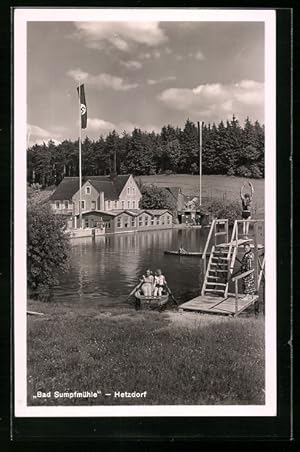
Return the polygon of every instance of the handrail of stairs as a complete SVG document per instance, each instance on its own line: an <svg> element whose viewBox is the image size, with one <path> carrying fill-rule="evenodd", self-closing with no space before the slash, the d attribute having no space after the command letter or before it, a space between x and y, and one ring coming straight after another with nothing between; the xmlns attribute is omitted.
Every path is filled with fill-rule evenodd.
<svg viewBox="0 0 300 452"><path fill-rule="evenodd" d="M203 296L205 291L205 287L206 285L209 272L210 265L212 261L213 251L214 253L215 247L213 244L209 258L209 260L207 268L205 268L204 277L203 285L202 286L201 295Z"/></svg>
<svg viewBox="0 0 300 452"><path fill-rule="evenodd" d="M232 250L234 240L236 239L237 242L238 238L238 225L237 220L235 220L234 225L232 232L230 243L227 256L228 261L228 263L230 258ZM231 273L233 272L233 268L237 252L237 246L236 246L232 255L230 264L228 267L229 272Z"/></svg>
<svg viewBox="0 0 300 452"><path fill-rule="evenodd" d="M215 226L216 220L214 219L211 224L210 230L208 235L204 249L202 256L202 258L204 261L204 273L206 273L206 266L207 252L210 241L212 236L212 232L213 232Z"/></svg>

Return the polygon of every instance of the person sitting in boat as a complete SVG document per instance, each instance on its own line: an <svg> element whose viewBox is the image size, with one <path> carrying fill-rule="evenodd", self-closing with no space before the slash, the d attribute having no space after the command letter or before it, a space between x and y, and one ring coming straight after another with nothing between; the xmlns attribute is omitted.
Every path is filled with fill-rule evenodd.
<svg viewBox="0 0 300 452"><path fill-rule="evenodd" d="M141 280L142 284L141 288L141 292L144 296L151 297L152 295L154 282L154 278L150 269L147 269L145 273L146 274L142 276Z"/></svg>
<svg viewBox="0 0 300 452"><path fill-rule="evenodd" d="M157 269L156 273L155 271L154 286L154 297L158 297L157 296L161 297L163 292L163 290L167 283L166 280L165 276L162 273L161 269Z"/></svg>
<svg viewBox="0 0 300 452"><path fill-rule="evenodd" d="M186 254L187 252L182 246L182 244L178 251L179 254Z"/></svg>

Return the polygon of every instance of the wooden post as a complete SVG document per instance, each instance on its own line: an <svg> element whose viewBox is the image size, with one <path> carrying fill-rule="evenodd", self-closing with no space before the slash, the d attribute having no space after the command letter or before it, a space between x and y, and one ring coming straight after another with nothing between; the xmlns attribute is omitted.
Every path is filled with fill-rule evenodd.
<svg viewBox="0 0 300 452"><path fill-rule="evenodd" d="M199 120L198 122L198 131L199 149L199 186L199 204L201 207L202 203L202 120L199 124Z"/></svg>
<svg viewBox="0 0 300 452"><path fill-rule="evenodd" d="M82 182L82 146L81 139L82 141L81 130L81 106L80 79L78 79L78 99L79 119L79 139L78 137L79 143L79 227L81 230L82 226L82 209L81 202L82 198L81 194Z"/></svg>
<svg viewBox="0 0 300 452"><path fill-rule="evenodd" d="M258 280L259 276L258 271L258 250L257 237L258 233L257 222L255 222L254 225L254 265L255 271L254 269L255 283L256 291L258 291Z"/></svg>
<svg viewBox="0 0 300 452"><path fill-rule="evenodd" d="M228 219L226 222L226 243L228 243Z"/></svg>
<svg viewBox="0 0 300 452"><path fill-rule="evenodd" d="M235 315L237 315L238 311L238 280L235 280Z"/></svg>
<svg viewBox="0 0 300 452"><path fill-rule="evenodd" d="M214 244L216 247L216 237L217 225L217 221L215 221L214 226Z"/></svg>

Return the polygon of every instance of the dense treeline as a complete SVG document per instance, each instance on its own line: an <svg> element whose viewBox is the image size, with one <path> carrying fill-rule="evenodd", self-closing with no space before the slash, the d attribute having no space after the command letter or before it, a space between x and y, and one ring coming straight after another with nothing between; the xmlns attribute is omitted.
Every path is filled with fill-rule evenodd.
<svg viewBox="0 0 300 452"><path fill-rule="evenodd" d="M183 129L169 125L163 127L160 134L134 129L131 135L125 132L120 136L114 131L93 141L86 137L82 144L82 169L83 175L97 175L110 174L114 167L114 154L116 153L117 174L147 175L165 173L197 174L199 170L199 146L197 125L188 119ZM264 177L264 126L257 121L253 124L248 118L242 127L234 116L231 121L203 125L203 154L202 161L204 174L219 174L258 178ZM64 176L78 176L78 141L66 140L56 146L52 140L42 145L35 145L28 149L28 182L41 184L47 186L59 183Z"/></svg>

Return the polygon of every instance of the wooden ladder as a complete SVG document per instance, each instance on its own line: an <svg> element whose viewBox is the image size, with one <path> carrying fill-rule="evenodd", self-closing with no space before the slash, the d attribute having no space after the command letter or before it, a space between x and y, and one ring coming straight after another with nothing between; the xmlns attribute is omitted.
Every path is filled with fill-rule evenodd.
<svg viewBox="0 0 300 452"><path fill-rule="evenodd" d="M214 237L214 244L211 249L209 259L205 273L205 276L201 293L202 296L207 295L227 297L228 289L228 272L229 268L228 264L229 260L228 257L229 245L225 244L221 246L217 244L217 236L226 236L226 242L228 241L228 219L216 219L212 224L205 248L206 253L212 234ZM218 226L223 226L224 230L219 230Z"/></svg>
<svg viewBox="0 0 300 452"><path fill-rule="evenodd" d="M218 245L212 247L210 256L204 280L201 295L210 295L214 296L227 297L228 291L228 284L229 280L228 276L229 268L229 263L231 259L231 256L228 257L229 244L223 244L222 246Z"/></svg>

